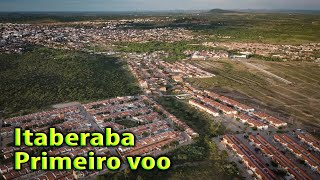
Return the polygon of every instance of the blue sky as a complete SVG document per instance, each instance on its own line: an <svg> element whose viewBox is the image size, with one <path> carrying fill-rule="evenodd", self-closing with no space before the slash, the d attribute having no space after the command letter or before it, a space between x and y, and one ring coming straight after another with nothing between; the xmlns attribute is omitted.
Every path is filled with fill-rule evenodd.
<svg viewBox="0 0 320 180"><path fill-rule="evenodd" d="M217 8L228 9L303 9L320 10L320 0L0 0L0 11L126 11L130 10L134 11L145 10L173 10L180 9L178 10L209 9Z"/></svg>

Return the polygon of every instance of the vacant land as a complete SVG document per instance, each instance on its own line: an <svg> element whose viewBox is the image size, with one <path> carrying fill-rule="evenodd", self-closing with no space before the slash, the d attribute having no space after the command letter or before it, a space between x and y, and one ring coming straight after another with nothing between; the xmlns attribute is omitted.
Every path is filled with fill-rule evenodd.
<svg viewBox="0 0 320 180"><path fill-rule="evenodd" d="M41 48L20 55L16 54L9 55L5 54L0 54L0 110L4 110L6 116L28 113L39 110L53 104L65 102L78 101L82 102L119 96L133 95L138 93L139 89L135 84L135 81L131 74L127 71L124 62L120 61L113 57L95 55L79 52Z"/></svg>
<svg viewBox="0 0 320 180"><path fill-rule="evenodd" d="M319 124L320 120L320 77L319 64L315 63L301 62L272 62L257 60L227 60L207 61L193 61L192 63L218 75L217 77L204 79L190 79L191 83L201 88L214 90L239 101L270 113L283 119L290 123L294 123L299 127L299 121L312 128L320 128ZM252 64L259 68L250 67L247 63ZM276 76L280 77L287 81L274 77ZM268 71L270 74L263 72ZM286 83L288 80L291 84Z"/></svg>

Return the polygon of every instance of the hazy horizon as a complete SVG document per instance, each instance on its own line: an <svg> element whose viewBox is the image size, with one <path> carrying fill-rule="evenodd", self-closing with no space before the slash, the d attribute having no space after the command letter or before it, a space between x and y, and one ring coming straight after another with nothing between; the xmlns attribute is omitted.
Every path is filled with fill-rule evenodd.
<svg viewBox="0 0 320 180"><path fill-rule="evenodd" d="M161 13L162 12L193 12L191 11L198 12L204 12L212 10L213 9L172 9L162 10L158 9L160 10L95 10L97 11L91 10L37 10L39 11L33 10L24 10L18 11L20 10L14 11L0 11L0 13L60 13L58 12L65 13L114 13L136 13L153 12L157 13L157 12ZM247 12L254 11L252 12L264 11L269 12L294 11L320 11L320 9L234 9L216 8L212 8L215 9L228 10L232 11Z"/></svg>
<svg viewBox="0 0 320 180"><path fill-rule="evenodd" d="M224 0L164 0L160 1L140 0L107 0L109 1L101 0L57 0L53 1L45 0L0 0L0 12L66 12L110 12L133 11L180 11L203 10L216 9L214 8L233 10L320 10L320 0L307 0L303 1L299 0L244 0L240 1Z"/></svg>

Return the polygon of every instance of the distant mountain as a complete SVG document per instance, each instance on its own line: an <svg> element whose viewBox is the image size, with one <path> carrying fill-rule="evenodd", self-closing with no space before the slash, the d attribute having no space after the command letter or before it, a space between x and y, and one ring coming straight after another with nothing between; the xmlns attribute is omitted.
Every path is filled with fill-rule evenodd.
<svg viewBox="0 0 320 180"><path fill-rule="evenodd" d="M236 11L227 10L219 9L212 9L206 13L215 14L230 13L239 13Z"/></svg>

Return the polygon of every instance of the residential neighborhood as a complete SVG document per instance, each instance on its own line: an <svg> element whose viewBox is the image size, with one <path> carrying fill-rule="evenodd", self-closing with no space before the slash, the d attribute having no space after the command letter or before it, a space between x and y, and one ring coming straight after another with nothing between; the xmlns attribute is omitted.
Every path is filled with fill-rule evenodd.
<svg viewBox="0 0 320 180"><path fill-rule="evenodd" d="M104 22L84 22L78 23L76 22L68 26L61 24L46 24L48 25L25 24L0 23L1 34L0 39L0 52L11 53L21 53L27 46L34 45L39 45L52 48L76 50L87 50L100 43L129 42L138 42L159 41L172 42L184 40L193 39L193 37L189 31L184 29L177 29L161 28L146 30L126 29L128 23L138 23L142 21L141 19L135 19L133 20L112 20Z"/></svg>
<svg viewBox="0 0 320 180"><path fill-rule="evenodd" d="M133 132L137 139L135 146L130 148L120 146L115 149L106 147L70 147L66 146L57 148L47 147L44 148L23 146L19 147L7 147L1 148L1 156L5 163L0 165L0 172L3 179L7 180L19 178L28 178L41 179L46 176L57 178L62 177L61 172L57 174L55 172L31 171L28 166L24 166L22 171L15 171L11 161L15 151L20 150L34 154L40 151L47 151L49 155L55 156L60 155L74 157L82 155L87 156L88 151L93 151L98 155L113 155L122 157L140 155L151 155L156 156L180 146L186 145L192 143L192 139L198 136L190 127L168 112L162 107L154 101L146 96L126 96L94 102L86 104L47 111L6 119L4 121L4 126L1 130L1 137L7 142L12 141L14 127L20 126L23 129L31 129L35 132L47 132L50 127L55 127L57 131L64 133L70 132L104 132L106 127L110 127L117 132ZM101 173L97 171L70 171L62 175L70 179L77 179L90 176Z"/></svg>
<svg viewBox="0 0 320 180"><path fill-rule="evenodd" d="M299 144L303 143L303 148L301 147L298 155L289 159L283 154L287 149L280 150L281 146L278 141L284 145L290 147L283 140L283 142L277 137L288 136L282 133L282 128L286 132L290 131L289 124L287 120L271 115L264 111L237 101L213 91L197 89L188 83L186 79L195 77L199 78L212 77L216 76L207 72L184 61L176 63L169 63L157 59L157 55L137 54L131 54L127 56L130 69L138 80L141 87L146 94L152 94L156 96L166 96L169 94L176 94L176 99L181 99L181 94L185 98L190 105L198 110L209 114L210 116L224 119L226 124L233 124L245 127L241 134L240 130L234 130L235 135L228 134L224 136L222 141L218 140L222 144L232 149L229 153L235 152L248 170L248 174L258 179L278 179L278 175L274 174L275 168L270 168L267 162L270 160L275 163L275 167L282 168L286 174L284 178L293 179L313 179L319 176L317 168L318 147L319 143L314 137L307 133L299 133L294 135L296 143L291 147L299 148ZM310 169L296 165L297 161L303 161L310 166ZM251 142L243 144L242 141L244 136ZM308 147L312 149L311 153L308 151L303 149ZM304 171L312 171L311 176ZM255 153L260 151L267 156ZM299 152L293 149L287 152ZM274 138L269 134L274 132ZM162 90L163 87L171 87ZM268 142L271 139L272 145ZM261 132L264 136L259 135ZM268 137L268 141L264 137Z"/></svg>
<svg viewBox="0 0 320 180"><path fill-rule="evenodd" d="M0 180L89 180L93 179L138 180L160 179L167 180L229 179L236 180L320 180L320 1L310 0L289 2L270 0L248 1L222 1L215 0L187 1L172 0L166 1L128 0L124 1L78 0L65 1L31 0L3 0L0 4Z"/></svg>

